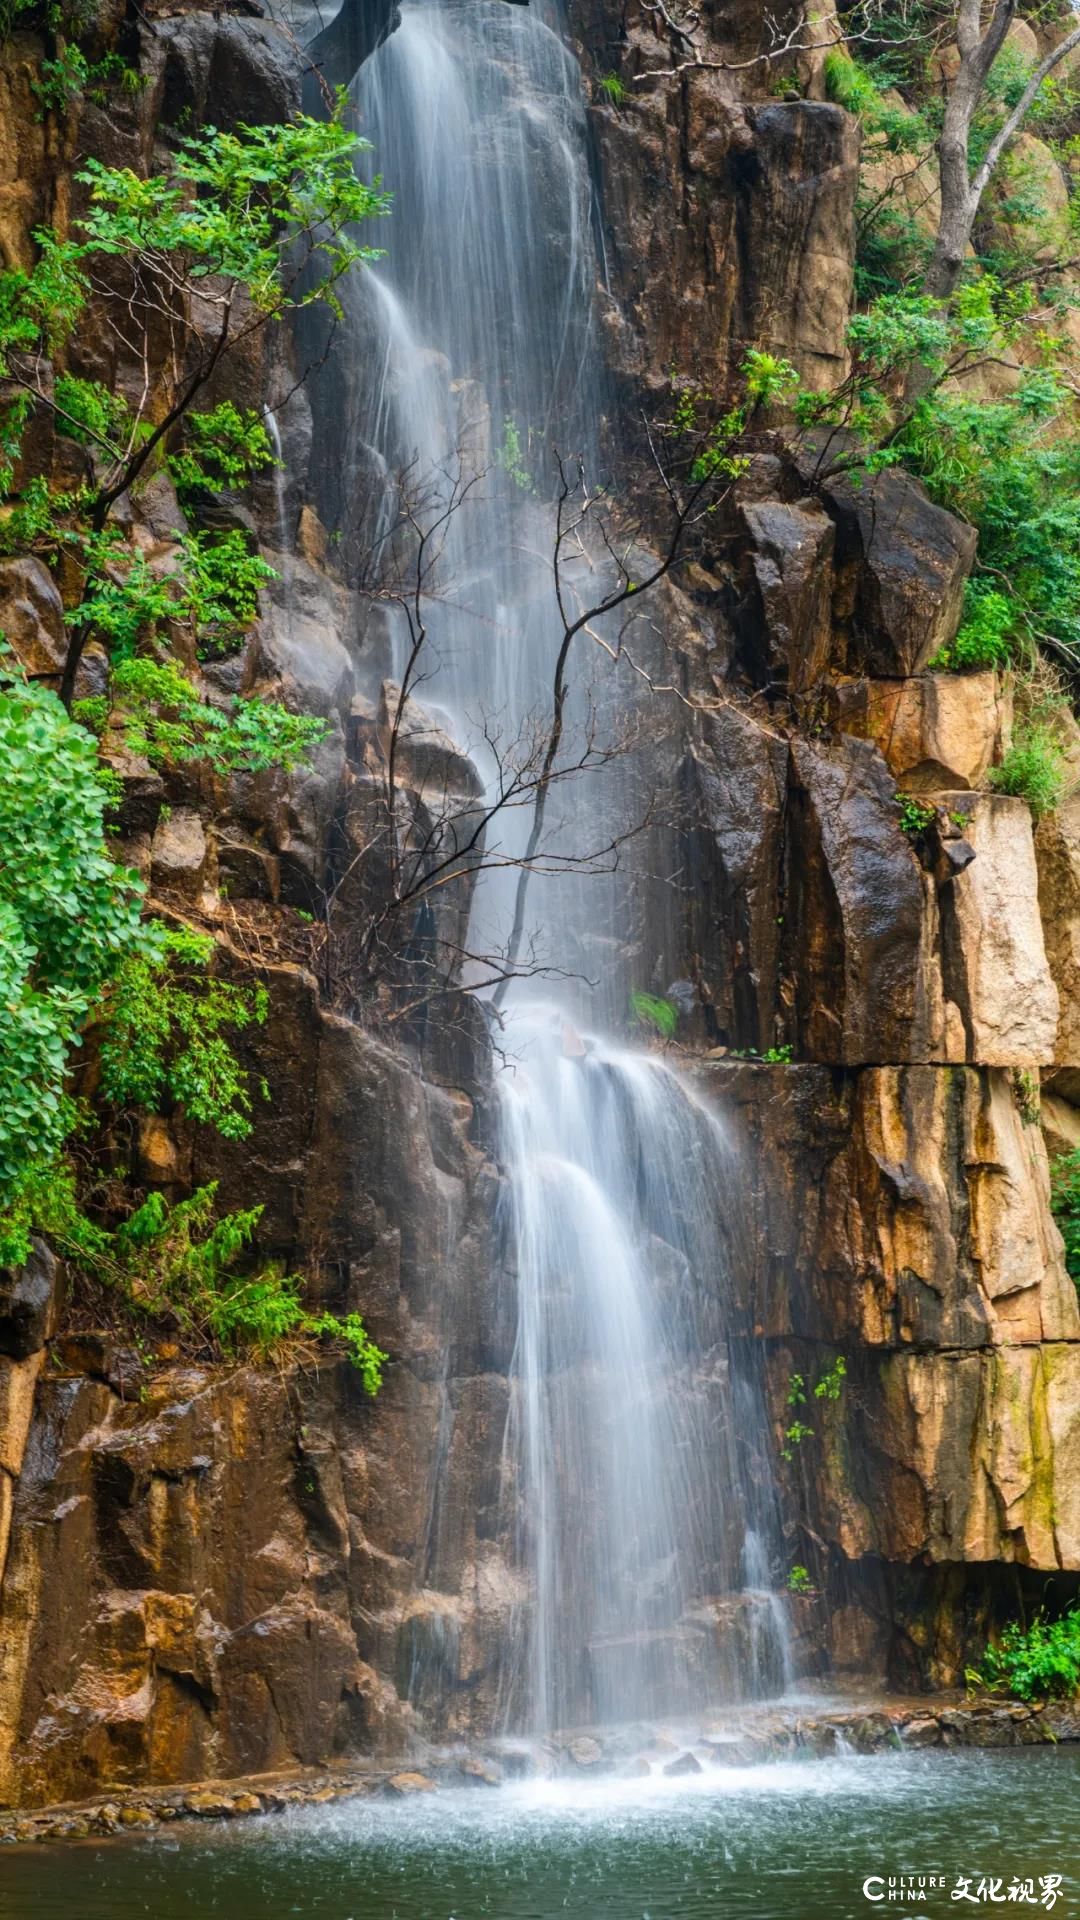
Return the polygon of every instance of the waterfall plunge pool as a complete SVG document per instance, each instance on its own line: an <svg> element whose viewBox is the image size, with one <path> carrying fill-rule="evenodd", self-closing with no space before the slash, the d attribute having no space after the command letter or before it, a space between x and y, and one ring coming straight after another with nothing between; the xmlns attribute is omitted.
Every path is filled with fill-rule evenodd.
<svg viewBox="0 0 1080 1920"><path fill-rule="evenodd" d="M964 1751L785 1761L679 1779L530 1782L501 1788L446 1791L409 1802L352 1802L293 1811L271 1819L159 1833L148 1839L92 1841L13 1850L0 1857L0 1920L200 1920L217 1914L239 1920L542 1920L847 1920L901 1911L928 1919L997 1906L1067 1916L1080 1912L1080 1754L1065 1746L1054 1750ZM935 1877L921 1898L888 1899L888 1877L903 1875ZM1035 1906L1008 1896L1009 1885L1031 1880ZM1059 1875L1052 1902L1039 1883ZM952 1898L963 1876L970 1899Z"/></svg>

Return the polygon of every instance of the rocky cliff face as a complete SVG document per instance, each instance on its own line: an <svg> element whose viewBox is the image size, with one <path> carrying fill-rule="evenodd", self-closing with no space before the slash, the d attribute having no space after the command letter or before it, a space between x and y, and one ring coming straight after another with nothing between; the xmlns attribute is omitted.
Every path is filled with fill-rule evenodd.
<svg viewBox="0 0 1080 1920"><path fill-rule="evenodd" d="M687 699L657 727L684 798L678 968L697 989L688 1060L742 1155L723 1264L732 1280L730 1340L761 1355L779 1441L793 1373L811 1382L842 1353L848 1379L785 1474L791 1558L811 1567L829 1603L799 1602L810 1657L915 1683L952 1682L1012 1582L1052 1569L1080 1576L1080 1316L1048 1205L1047 1159L1027 1079L1053 1068L1053 1143L1080 1138L1080 816L1072 802L1035 834L1025 803L982 790L1012 726L1009 687L993 675L936 676L926 663L955 630L974 537L895 472L861 488L822 486L769 454L746 475L716 550L663 604ZM515 1321L498 1235L501 1175L489 1148L490 1061L466 1019L454 1046L388 1044L327 1001L299 918L364 827L365 787L378 730L353 698L369 682L374 628L362 596L335 579L312 505L310 411L301 392L282 414L288 485L256 499L258 533L272 555L283 511L296 538L288 615L273 596L231 680L331 717L332 733L306 777L209 783L120 757L125 845L161 899L202 914L219 935L223 964L269 986L271 1019L245 1042L273 1097L243 1149L182 1123L146 1125L136 1144L140 1178L175 1195L212 1176L229 1206L264 1200L263 1251L304 1267L327 1305L358 1309L392 1359L383 1393L369 1404L341 1362L274 1374L193 1368L162 1349L153 1364L69 1312L61 1269L45 1248L0 1296L0 1792L28 1802L78 1795L112 1782L174 1780L275 1767L492 1724L507 1637L527 1600L501 1476ZM592 108L608 284L601 315L617 390L646 398L672 365L717 382L745 342L788 353L822 385L842 366L851 273L857 134L838 108L757 97L746 75L715 73L647 88L630 109ZM157 9L132 26L147 90L123 108L85 107L64 131L37 122L28 80L38 48L14 39L0 62L0 245L18 261L37 222L65 219L75 150L139 166L187 113L222 124L283 118L301 95L290 45L259 20ZM0 626L36 672L57 666L63 607L32 560L0 568ZM655 59L648 19L597 6L576 9L571 27L593 65ZM293 383L291 347L281 339L232 377L248 405L276 404ZM164 559L178 521L167 487L134 506L146 554ZM716 46L739 58L754 31L738 10L715 22ZM896 788L919 794L932 817L913 837L899 822ZM792 1064L736 1057L790 1046Z"/></svg>

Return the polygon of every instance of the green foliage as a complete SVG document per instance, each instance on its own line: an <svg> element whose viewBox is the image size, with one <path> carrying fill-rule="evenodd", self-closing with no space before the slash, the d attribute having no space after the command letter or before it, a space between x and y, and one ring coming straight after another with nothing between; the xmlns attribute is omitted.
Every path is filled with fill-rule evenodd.
<svg viewBox="0 0 1080 1920"><path fill-rule="evenodd" d="M184 447L167 461L181 501L186 505L204 495L245 487L254 475L276 464L263 420L252 409L239 410L230 402L225 402L212 409L188 414L184 423Z"/></svg>
<svg viewBox="0 0 1080 1920"><path fill-rule="evenodd" d="M114 1229L101 1224L81 1208L71 1165L59 1160L29 1181L16 1207L0 1218L0 1260L9 1246L33 1232L45 1233L78 1271L112 1292L133 1318L163 1323L201 1341L213 1343L230 1356L274 1359L299 1342L325 1337L342 1344L369 1394L377 1393L386 1356L370 1339L358 1314L310 1313L303 1304L301 1281L271 1262L249 1274L239 1271L261 1216L262 1207L216 1216L216 1182L199 1189L188 1198L172 1205L154 1191Z"/></svg>
<svg viewBox="0 0 1080 1920"><path fill-rule="evenodd" d="M503 470L520 490L531 493L534 489L532 477L523 463L523 450L521 434L516 422L512 416L507 416L504 421L503 441L495 456L496 465Z"/></svg>
<svg viewBox="0 0 1080 1920"><path fill-rule="evenodd" d="M109 793L98 762L96 740L68 716L53 693L9 674L0 679L0 965L0 1206L13 1199L29 1168L53 1158L74 1123L74 1110L64 1091L65 1075L85 1017L116 968L145 948L148 933L140 921L142 891L138 878L107 857L103 824Z"/></svg>
<svg viewBox="0 0 1080 1920"><path fill-rule="evenodd" d="M302 116L281 125L239 126L232 132L206 127L180 144L171 173L144 179L91 158L76 178L91 191L78 257L97 254L133 261L181 259L190 279L223 278L244 289L256 307L268 315L321 302L336 308L335 284L356 265L379 257L378 251L352 238L352 227L389 209L379 183L369 187L356 173L355 157L370 145L345 129L340 113L325 121ZM314 260L319 272L301 276ZM301 257L289 259L294 246Z"/></svg>
<svg viewBox="0 0 1080 1920"><path fill-rule="evenodd" d="M352 1363L360 1373L363 1386L369 1396L374 1397L382 1383L382 1369L389 1356L370 1339L360 1315L351 1312L341 1316L325 1313L307 1318L305 1332L316 1335L325 1335L342 1342Z"/></svg>
<svg viewBox="0 0 1080 1920"><path fill-rule="evenodd" d="M1041 1085L1038 1075L1026 1069L1015 1067L1010 1069L1010 1082L1015 1102L1023 1125L1038 1126L1041 1121Z"/></svg>
<svg viewBox="0 0 1080 1920"><path fill-rule="evenodd" d="M1066 787L1066 761L1060 742L1051 722L1037 717L1031 717L1017 725L1013 740L1000 765L990 769L989 783L996 791L1025 799L1035 818L1054 811L1060 803Z"/></svg>
<svg viewBox="0 0 1080 1920"><path fill-rule="evenodd" d="M26 15L30 13L37 0L0 0L0 42L9 39Z"/></svg>
<svg viewBox="0 0 1080 1920"><path fill-rule="evenodd" d="M784 1443L781 1447L781 1458L788 1463L793 1460L796 1449L801 1446L806 1439L813 1437L814 1429L797 1418L784 1430Z"/></svg>
<svg viewBox="0 0 1080 1920"><path fill-rule="evenodd" d="M1066 1268L1075 1285L1080 1289L1080 1148L1076 1148L1057 1158L1051 1163L1051 1206L1054 1217L1063 1238Z"/></svg>
<svg viewBox="0 0 1080 1920"><path fill-rule="evenodd" d="M57 375L54 385L54 398L57 409L57 425L60 432L82 444L101 443L117 448L131 428L130 414L125 402L101 383L62 373Z"/></svg>
<svg viewBox="0 0 1080 1920"><path fill-rule="evenodd" d="M1041 1610L1026 1630L1016 1620L1007 1625L998 1644L989 1646L979 1667L967 1670L968 1685L1005 1693L1024 1701L1057 1698L1072 1699L1080 1689L1080 1608L1073 1608L1060 1618L1052 1621Z"/></svg>
<svg viewBox="0 0 1080 1920"><path fill-rule="evenodd" d="M835 1403L841 1399L847 1372L845 1359L840 1355L819 1378L813 1389L814 1399ZM780 1454L784 1462L792 1462L798 1448L814 1435L815 1430L796 1415L784 1431ZM790 1410L807 1404L806 1380L803 1374L794 1371L789 1377L785 1403Z"/></svg>
<svg viewBox="0 0 1080 1920"><path fill-rule="evenodd" d="M179 765L203 760L221 774L260 772L276 766L287 770L302 764L329 730L320 718L290 713L278 705L256 699L233 698L226 709L204 703L193 683L175 663L138 658L119 663L112 678L128 749L146 756L154 765Z"/></svg>
<svg viewBox="0 0 1080 1920"><path fill-rule="evenodd" d="M110 52L97 61L90 62L80 47L73 41L60 46L56 58L42 58L37 78L30 83L43 115L46 111L65 112L79 96L84 95L99 105L104 103L110 90L118 89L130 95L140 92L147 83L146 77L130 66L118 55Z"/></svg>
<svg viewBox="0 0 1080 1920"><path fill-rule="evenodd" d="M640 1025L650 1028L662 1037L669 1040L674 1037L678 1022L678 1006L667 998L635 990L630 997L632 1014Z"/></svg>
<svg viewBox="0 0 1080 1920"><path fill-rule="evenodd" d="M672 372L672 416L666 430L675 443L688 442L688 477L692 486L702 490L711 480L733 481L746 471L750 460L738 450L738 442L760 410L794 400L799 390L799 375L791 363L767 352L749 351L739 366L743 384L741 399L714 419L708 420L713 398L707 391L694 388ZM704 424L698 416L703 411L706 417Z"/></svg>
<svg viewBox="0 0 1080 1920"><path fill-rule="evenodd" d="M815 1398L836 1403L841 1397L846 1377L846 1362L843 1356L838 1356L831 1367L821 1376L813 1388Z"/></svg>
<svg viewBox="0 0 1080 1920"><path fill-rule="evenodd" d="M214 949L210 936L153 924L146 930L157 935L156 945L122 962L105 1003L100 1051L102 1093L115 1104L160 1111L164 1101L179 1102L192 1120L212 1126L225 1138L236 1140L250 1136L252 1101L248 1080L228 1040L225 1030L239 1031L265 1021L269 1003L264 987L241 987L206 974Z"/></svg>
<svg viewBox="0 0 1080 1920"><path fill-rule="evenodd" d="M790 1064L793 1057L793 1046L788 1043L783 1045L772 1047L766 1050L761 1057L764 1062L770 1064Z"/></svg>
<svg viewBox="0 0 1080 1920"><path fill-rule="evenodd" d="M187 534L182 543L182 611L194 627L200 658L222 658L237 650L258 612L258 594L262 587L277 574L250 546L240 529L231 529L216 537L205 534Z"/></svg>
<svg viewBox="0 0 1080 1920"><path fill-rule="evenodd" d="M815 1592L808 1569L800 1564L795 1564L789 1571L787 1583L788 1591L797 1595L809 1595Z"/></svg>
<svg viewBox="0 0 1080 1920"><path fill-rule="evenodd" d="M966 604L964 626L951 652L950 664L998 664L1021 643L1056 642L1063 650L1080 652L1080 446L1072 422L1072 402L1062 381L1052 370L1037 369L1025 374L1015 392L996 402L937 392L927 398L895 442L895 454L924 481L934 500L967 518L978 529L980 573Z"/></svg>
<svg viewBox="0 0 1080 1920"><path fill-rule="evenodd" d="M128 539L113 511L184 428L172 467L185 500L246 482L272 459L261 422L228 402L194 416L190 400L234 342L265 321L321 302L337 315L340 277L376 253L357 238L357 224L389 209L380 185L361 181L354 162L366 143L345 128L343 103L330 120L298 117L284 125L202 130L182 143L167 172L147 179L91 158L79 176L90 204L68 238L40 229L36 263L0 271L0 552L37 552L48 564L64 563L65 588L82 583L68 617L74 662L90 637L102 641L112 664L111 690L79 705L80 726L54 696L11 675L0 677L0 1200L7 1255L15 1258L45 1203L30 1197L76 1122L65 1079L87 1015L108 997L103 1085L107 1099L182 1102L189 1113L239 1138L249 1126L250 1095L226 1036L261 1015L259 999L217 980L197 980L199 960L140 923L140 883L107 859L102 831L111 782L99 768L97 742L115 708L127 742L159 766L203 760L221 775L298 767L327 732L324 722L257 699L207 703L169 649L180 624L204 656L229 653L256 614L258 590L272 574L239 533L186 535L172 573L157 569ZM138 357L148 286L156 309L180 312L196 288L221 319L213 348L189 338L195 371L178 355L178 386L151 420L95 382L64 372L64 346L85 318L93 282L135 294L123 313L126 353ZM41 66L36 91L44 109L64 110L76 92L135 81L113 55L92 66L77 42L75 7L59 5L46 16L60 49ZM34 404L51 407L58 431L88 452L81 479L55 488L42 474L20 475L22 443ZM197 1216L176 1210L154 1257L165 1258L177 1235L187 1261L215 1259L217 1226L196 1243L184 1224ZM8 377L51 361L62 370L33 398ZM110 1243L108 1260L126 1259L144 1227L135 1215ZM15 0L0 0L0 29L20 11Z"/></svg>
<svg viewBox="0 0 1080 1920"><path fill-rule="evenodd" d="M84 551L88 564L83 599L64 616L69 628L87 627L105 646L112 660L119 662L131 661L140 642L155 630L158 623L181 614L182 581L174 576L162 576L151 567L142 552L122 544L114 528L106 534L88 539Z"/></svg>
<svg viewBox="0 0 1080 1920"><path fill-rule="evenodd" d="M938 652L929 663L930 671L977 671L1006 668L1012 661L1016 614L1012 601L981 575L966 582L963 617L953 642Z"/></svg>
<svg viewBox="0 0 1080 1920"><path fill-rule="evenodd" d="M935 818L935 809L911 795L898 792L895 797L899 808L899 824L902 832L911 838L917 838L932 825Z"/></svg>
<svg viewBox="0 0 1080 1920"><path fill-rule="evenodd" d="M598 77L598 85L601 92L608 101L617 108L622 106L630 96L629 90L620 77L614 72L608 72Z"/></svg>

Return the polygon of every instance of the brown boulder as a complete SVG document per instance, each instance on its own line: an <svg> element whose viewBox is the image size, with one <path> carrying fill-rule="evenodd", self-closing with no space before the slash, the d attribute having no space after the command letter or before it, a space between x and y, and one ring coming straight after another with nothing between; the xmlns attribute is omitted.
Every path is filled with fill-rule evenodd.
<svg viewBox="0 0 1080 1920"><path fill-rule="evenodd" d="M899 469L887 469L873 476L836 477L823 481L824 498L837 523L837 572L850 568L854 580L849 669L887 679L918 674L955 635L962 609L963 591L975 555L976 531L931 502L922 485Z"/></svg>
<svg viewBox="0 0 1080 1920"><path fill-rule="evenodd" d="M845 733L875 741L900 789L916 793L979 787L992 763L999 761L1011 734L1012 697L994 672L966 674L928 674L901 680L862 680L837 686L830 694L836 725Z"/></svg>
<svg viewBox="0 0 1080 1920"><path fill-rule="evenodd" d="M960 793L942 796L941 804L962 824L963 835L977 856L949 885L942 899L946 994L959 1008L967 1040L967 1057L978 1063L1036 1069L1055 1058L1060 998L1047 960L1030 812L1024 801L1003 795Z"/></svg>
<svg viewBox="0 0 1080 1920"><path fill-rule="evenodd" d="M834 525L818 503L809 499L790 505L778 500L745 501L740 512L752 543L749 555L759 601L749 615L752 626L765 640L755 648L754 667L769 686L787 686L793 693L805 692L819 682L828 666L832 639L832 558L835 536Z"/></svg>
<svg viewBox="0 0 1080 1920"><path fill-rule="evenodd" d="M68 651L62 599L53 579L40 562L30 555L0 559L0 631L27 672L36 677L60 675Z"/></svg>

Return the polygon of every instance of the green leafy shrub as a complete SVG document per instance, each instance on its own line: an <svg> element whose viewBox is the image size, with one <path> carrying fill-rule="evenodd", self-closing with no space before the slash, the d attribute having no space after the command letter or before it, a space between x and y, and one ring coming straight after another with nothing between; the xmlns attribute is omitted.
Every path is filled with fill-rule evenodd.
<svg viewBox="0 0 1080 1920"><path fill-rule="evenodd" d="M96 740L67 715L55 694L9 673L0 680L0 1027L0 1206L11 1201L30 1168L53 1158L74 1124L74 1110L64 1091L65 1075L85 1016L117 969L147 947L148 931L140 921L143 892L137 877L108 858L103 822L111 791L98 763Z"/></svg>
<svg viewBox="0 0 1080 1920"><path fill-rule="evenodd" d="M110 52L92 63L76 42L70 41L60 47L55 58L42 58L37 77L30 82L41 109L40 118L46 111L65 112L81 94L100 105L104 103L112 89L118 89L130 95L139 93L147 84L147 77L127 64L118 54Z"/></svg>
<svg viewBox="0 0 1080 1920"><path fill-rule="evenodd" d="M840 1355L819 1378L813 1389L813 1397L819 1401L837 1403L842 1395L847 1373L846 1360ZM797 1449L814 1436L815 1430L796 1415L784 1431L780 1452L783 1460L791 1463ZM787 1408L794 1409L807 1404L806 1378L802 1373L794 1372L789 1377L786 1398Z"/></svg>
<svg viewBox="0 0 1080 1920"><path fill-rule="evenodd" d="M901 831L910 838L916 838L925 832L933 823L936 816L934 807L920 801L912 795L899 792L895 796L899 809L899 822Z"/></svg>
<svg viewBox="0 0 1080 1920"><path fill-rule="evenodd" d="M797 1595L808 1595L813 1594L815 1590L808 1570L804 1565L796 1564L789 1571L787 1583L788 1591Z"/></svg>
<svg viewBox="0 0 1080 1920"><path fill-rule="evenodd" d="M184 447L169 457L168 465L182 503L189 503L201 496L245 487L254 475L276 464L264 421L251 409L237 409L232 402L224 402L212 409L187 415L184 425Z"/></svg>
<svg viewBox="0 0 1080 1920"><path fill-rule="evenodd" d="M630 995L632 1015L640 1025L650 1028L665 1039L674 1038L678 1022L678 1007L673 1001L666 998L635 990Z"/></svg>
<svg viewBox="0 0 1080 1920"><path fill-rule="evenodd" d="M359 1314L310 1313L303 1304L301 1280L270 1263L249 1274L239 1271L262 1213L262 1207L217 1216L215 1182L171 1206L160 1193L152 1192L114 1229L92 1219L79 1205L72 1166L61 1161L41 1171L27 1185L14 1211L23 1239L32 1231L44 1232L74 1267L112 1294L131 1318L165 1325L198 1342L215 1345L228 1355L265 1361L283 1356L298 1343L325 1337L342 1344L369 1395L378 1392L387 1355L370 1340ZM0 1258L14 1231L11 1212L0 1220Z"/></svg>
<svg viewBox="0 0 1080 1920"><path fill-rule="evenodd" d="M600 91L609 102L616 107L621 107L630 96L628 88L619 76L613 72L607 72L599 76L598 83Z"/></svg>
<svg viewBox="0 0 1080 1920"><path fill-rule="evenodd" d="M819 1379L813 1388L816 1399L837 1402L841 1397L847 1373L846 1360L840 1355Z"/></svg>
<svg viewBox="0 0 1080 1920"><path fill-rule="evenodd" d="M258 613L258 593L269 580L277 577L274 569L253 552L240 529L232 529L216 537L189 533L182 542L183 612L192 622L201 658L223 658L236 650Z"/></svg>
<svg viewBox="0 0 1080 1920"><path fill-rule="evenodd" d="M1012 1621L1005 1629L998 1644L989 1646L978 1668L968 1670L969 1685L982 1687L994 1692L1004 1692L1024 1701L1052 1698L1073 1698L1080 1689L1080 1608L1073 1608L1058 1620L1051 1620L1041 1611L1027 1629Z"/></svg>
<svg viewBox="0 0 1080 1920"><path fill-rule="evenodd" d="M934 656L928 664L931 671L976 671L1007 668L1013 657L1013 638L1017 623L1015 607L1011 600L980 576L968 581L965 590L963 618L953 641Z"/></svg>
<svg viewBox="0 0 1080 1920"><path fill-rule="evenodd" d="M1050 722L1031 717L1017 727L1012 743L999 766L989 769L989 783L995 791L1025 799L1036 819L1055 810L1063 797L1066 784L1066 761L1060 742Z"/></svg>
<svg viewBox="0 0 1080 1920"><path fill-rule="evenodd" d="M114 672L113 683L128 747L157 765L178 765L204 760L222 774L259 772L276 766L287 770L302 763L328 732L327 723L316 717L294 714L273 703L236 697L225 710L205 704L192 682L175 663L138 658L120 663Z"/></svg>
<svg viewBox="0 0 1080 1920"><path fill-rule="evenodd" d="M104 1097L116 1104L160 1111L164 1100L179 1103L193 1121L213 1126L224 1138L236 1140L250 1136L252 1101L248 1080L225 1034L264 1023L269 1005L263 986L243 987L206 976L215 945L210 937L191 930L149 927L159 935L157 947L125 959L115 976L104 1007L100 1047L101 1085Z"/></svg>

